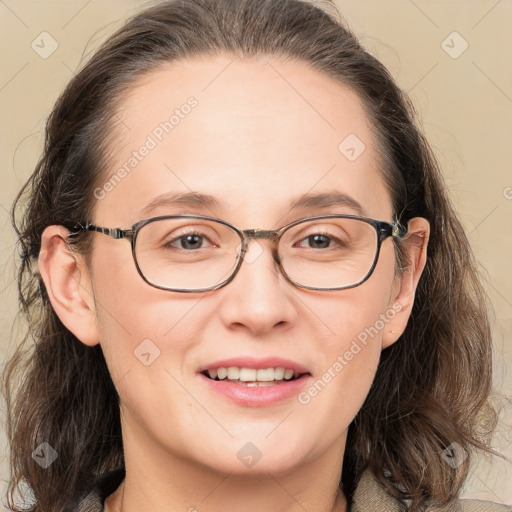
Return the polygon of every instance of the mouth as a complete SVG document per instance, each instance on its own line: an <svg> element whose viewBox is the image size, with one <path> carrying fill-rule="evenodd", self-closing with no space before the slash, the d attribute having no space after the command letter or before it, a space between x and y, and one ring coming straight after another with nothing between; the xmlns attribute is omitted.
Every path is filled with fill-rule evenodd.
<svg viewBox="0 0 512 512"><path fill-rule="evenodd" d="M249 407L263 407L275 405L297 396L310 382L311 374L307 373L294 374L287 378L267 380L258 380L258 376L253 380L245 380L228 378L228 371L233 372L232 367L225 368L226 372L226 376L219 378L219 370L222 377L224 373L221 366L217 371L217 376L213 370L208 371L204 371L198 374L201 380L212 393L240 406ZM244 373L242 370L242 378L244 378ZM210 371L215 377L210 376ZM279 378L280 370L277 375Z"/></svg>
<svg viewBox="0 0 512 512"><path fill-rule="evenodd" d="M276 405L297 396L300 391L309 384L312 376L308 368L292 360L279 357L256 358L247 356L224 359L208 363L197 370L197 374L208 391L213 394L240 406L249 407L262 407Z"/></svg>

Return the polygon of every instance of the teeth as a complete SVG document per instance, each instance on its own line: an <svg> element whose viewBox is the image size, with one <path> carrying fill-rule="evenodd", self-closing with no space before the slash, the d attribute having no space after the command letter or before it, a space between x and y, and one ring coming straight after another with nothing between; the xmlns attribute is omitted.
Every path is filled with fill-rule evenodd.
<svg viewBox="0 0 512 512"><path fill-rule="evenodd" d="M256 379L250 379L252 380L256 380L262 382L266 382L273 381L274 379L275 371L272 367L268 369L258 369L257 372Z"/></svg>
<svg viewBox="0 0 512 512"><path fill-rule="evenodd" d="M237 380L251 386L259 385L255 383L261 382L262 383L267 382L289 380L296 376L297 378L300 374L294 374L294 369L286 369L283 367L260 369L232 367L218 367L220 368L208 370L208 375L213 379L223 380L227 378L229 380Z"/></svg>
<svg viewBox="0 0 512 512"><path fill-rule="evenodd" d="M284 373L284 379L290 379L292 378L294 373L292 369L286 369Z"/></svg>
<svg viewBox="0 0 512 512"><path fill-rule="evenodd" d="M227 378L231 380L238 380L240 375L240 371L239 368L235 367L228 367L227 370Z"/></svg>
<svg viewBox="0 0 512 512"><path fill-rule="evenodd" d="M274 379L277 380L282 380L284 376L285 372L285 368L281 367L279 367L274 369Z"/></svg>

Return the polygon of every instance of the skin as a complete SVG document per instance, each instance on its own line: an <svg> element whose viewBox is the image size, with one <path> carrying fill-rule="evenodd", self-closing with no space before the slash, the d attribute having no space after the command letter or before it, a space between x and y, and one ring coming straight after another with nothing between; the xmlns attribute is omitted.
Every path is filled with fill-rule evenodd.
<svg viewBox="0 0 512 512"><path fill-rule="evenodd" d="M339 486L347 429L368 394L382 350L396 342L405 328L410 315L417 283L425 265L429 223L418 217L410 222L406 246L412 262L401 279L394 274L394 250L391 238L383 242L378 263L370 279L356 288L327 292L298 289L285 280L273 261L268 240L251 241L249 248L250 263L244 262L233 282L213 292L185 294L160 290L145 283L136 271L128 242L95 233L90 266L65 243L66 230L59 226L48 226L43 234L39 266L52 303L63 324L89 347L100 343L119 396L127 475L124 483L106 501L107 512L119 511L121 494L124 489L123 511L206 510L214 512L243 508L248 511L346 511L346 502ZM275 229L299 218L326 213L355 213L347 206L291 212L285 208L289 201L309 192L343 191L361 203L369 217L392 222L392 201L381 176L380 159L371 125L355 92L302 63L263 58L244 61L226 57L193 59L160 67L131 89L120 104L108 176L117 170L160 122L193 95L199 103L125 179L95 205L94 225L128 228L143 217L139 212L162 192L194 190L211 194L226 204L225 210L159 207L144 217L175 213L198 213L222 218L240 228ZM268 407L242 407L209 390L195 373L202 364L234 356L283 356L305 365L316 381L346 351L359 333L373 324L395 304L403 307L308 404L300 404L296 396ZM341 141L351 132L364 142L366 149L355 161L350 161L337 149ZM132 353L142 340L150 338L161 354L147 367ZM236 454L249 441L263 454L254 466L246 467Z"/></svg>

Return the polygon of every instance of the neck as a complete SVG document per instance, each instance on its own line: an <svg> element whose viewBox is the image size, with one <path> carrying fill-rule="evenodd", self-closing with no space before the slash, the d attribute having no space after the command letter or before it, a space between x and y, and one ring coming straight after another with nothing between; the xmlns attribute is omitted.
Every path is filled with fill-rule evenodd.
<svg viewBox="0 0 512 512"><path fill-rule="evenodd" d="M125 425L123 429L123 444L125 448L125 458L126 478L119 487L105 502L105 512L133 512L142 510L195 512L206 509L210 512L221 512L243 508L246 512L302 512L306 510L313 512L347 512L346 498L339 488L342 458L344 450L345 436L336 439L330 448L316 457L303 457L298 467L277 471L258 469L257 464L250 470L244 473L226 472L222 473L176 454L170 454L147 437L141 437Z"/></svg>
<svg viewBox="0 0 512 512"><path fill-rule="evenodd" d="M106 499L104 506L104 512L126 512L124 500L125 494L125 479L116 491ZM347 512L347 501L342 491L339 490L334 500L334 504L326 510L330 512ZM189 508L187 512L198 512L193 508Z"/></svg>

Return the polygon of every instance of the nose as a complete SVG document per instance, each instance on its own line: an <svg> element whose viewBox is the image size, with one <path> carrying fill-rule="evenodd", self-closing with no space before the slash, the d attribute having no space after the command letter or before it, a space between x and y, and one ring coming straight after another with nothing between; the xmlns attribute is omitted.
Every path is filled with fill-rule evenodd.
<svg viewBox="0 0 512 512"><path fill-rule="evenodd" d="M224 324L231 329L247 330L256 335L260 335L268 332L278 326L282 329L291 326L297 318L296 302L298 302L297 292L281 273L279 266L273 253L271 240L259 240L251 239L247 241L245 256L238 272L228 285L218 290L221 294L219 298L219 307L218 311Z"/></svg>

